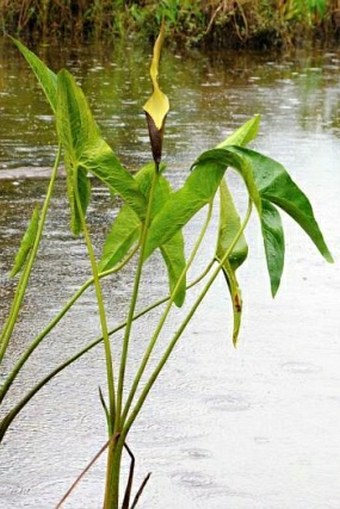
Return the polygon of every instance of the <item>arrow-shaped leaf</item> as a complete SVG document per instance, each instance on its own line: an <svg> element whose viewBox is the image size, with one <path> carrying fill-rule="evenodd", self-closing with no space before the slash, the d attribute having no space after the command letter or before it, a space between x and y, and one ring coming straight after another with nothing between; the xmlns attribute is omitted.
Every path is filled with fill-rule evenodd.
<svg viewBox="0 0 340 509"><path fill-rule="evenodd" d="M128 251L138 239L141 231L141 220L133 210L126 204L118 214L116 219L113 224L110 232L105 242L102 258L100 265L100 271L107 270L113 267L126 255ZM184 243L182 232L178 231L170 240L159 247L168 271L170 290L172 292L177 284L177 282L183 271L185 266ZM163 175L159 175L152 212L152 219L158 213L166 201L171 191L170 185ZM141 192L147 197L150 189L154 164L149 164L143 168L136 174L135 178ZM184 302L186 286L186 280L184 277L180 286L177 290L174 301L177 306L181 306Z"/></svg>
<svg viewBox="0 0 340 509"><path fill-rule="evenodd" d="M122 166L110 147L101 137L97 126L93 118L86 99L82 91L75 81L72 75L65 70L58 72L57 109L57 126L58 134L65 150L69 197L72 211L75 212L74 199L74 184L81 181L83 185L88 171L102 180L113 193L117 192L141 217L145 212L145 198L139 191L135 180ZM80 192L80 196L84 198L82 202L85 212L89 194ZM76 218L74 216L74 233L78 232L79 226ZM82 190L86 189L84 184Z"/></svg>
<svg viewBox="0 0 340 509"><path fill-rule="evenodd" d="M232 246L236 236L239 232L241 227L241 222L237 212L230 192L224 178L220 185L220 217L218 238L216 252L216 258L219 262L223 260L228 249ZM236 276L236 269L243 263L247 256L248 248L244 235L242 234L231 253L224 262L222 267L227 282L228 288L231 298L233 309L234 322L233 331L233 343L236 345L238 338L241 323L242 303L241 291Z"/></svg>
<svg viewBox="0 0 340 509"><path fill-rule="evenodd" d="M275 161L257 152L240 147L232 146L221 149L213 149L202 154L198 160L198 164L210 162L214 164L218 163L230 166L230 154L237 155L233 167L238 170L244 179L250 196L254 202L260 217L267 258L267 265L271 281L272 294L275 295L282 275L284 250L283 235L281 240L272 235L272 231L267 231L269 217L272 221L275 215L275 229L278 234L280 228L278 227L277 213L270 207L270 214L266 203L265 212L262 211L264 200L274 203L291 215L306 232L327 261L332 261L332 257L326 245L318 225L315 219L311 205L308 199L293 181L283 166ZM274 264L272 254L276 248L280 250L276 254L278 262ZM270 220L270 230L273 225Z"/></svg>
<svg viewBox="0 0 340 509"><path fill-rule="evenodd" d="M10 38L20 51L32 69L45 94L45 95L49 102L54 113L56 110L57 81L57 75L51 70L32 52L27 48L19 41L12 37Z"/></svg>

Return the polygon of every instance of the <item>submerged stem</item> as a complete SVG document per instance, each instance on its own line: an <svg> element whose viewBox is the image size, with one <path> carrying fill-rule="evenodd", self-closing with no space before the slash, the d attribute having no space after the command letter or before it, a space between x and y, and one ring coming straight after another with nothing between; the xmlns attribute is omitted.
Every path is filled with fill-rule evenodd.
<svg viewBox="0 0 340 509"><path fill-rule="evenodd" d="M42 208L36 236L26 264L19 281L12 304L8 318L3 328L0 340L0 364L5 354L15 326L26 291L33 265L35 261L39 247L50 203L54 188L61 155L61 145L59 145L57 153L53 167L49 184L43 206Z"/></svg>

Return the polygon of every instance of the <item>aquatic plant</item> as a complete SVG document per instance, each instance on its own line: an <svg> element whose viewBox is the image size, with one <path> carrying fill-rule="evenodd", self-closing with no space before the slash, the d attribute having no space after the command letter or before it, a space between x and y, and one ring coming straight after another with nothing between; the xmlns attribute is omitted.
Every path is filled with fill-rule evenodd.
<svg viewBox="0 0 340 509"><path fill-rule="evenodd" d="M11 275L19 278L9 315L1 332L0 357L2 362L14 332L44 230L46 215L53 197L54 186L62 154L64 158L72 233L83 236L93 276L82 285L65 306L23 352L10 372L5 374L1 394L3 401L29 357L90 285L94 285L101 328L101 336L39 381L5 415L0 425L0 440L4 437L11 423L36 393L59 373L100 342L104 344L108 401L100 394L107 426L108 440L88 467L107 449L108 453L104 509L127 509L135 507L149 477L142 484L132 500L134 458L127 442L129 433L136 421L154 385L181 337L217 278L222 272L226 282L226 290L231 298L233 313L233 329L232 340L235 346L239 338L243 305L237 270L246 260L248 253L246 232L251 214L255 210L259 218L272 294L277 294L284 266L284 236L280 210L291 216L307 234L325 259L332 263L332 258L314 216L310 202L281 164L262 154L246 147L257 135L261 117L255 116L218 145L197 156L183 185L172 191L162 159L162 146L169 101L159 85L159 69L164 30L164 24L155 43L151 65L152 94L144 106L150 139L153 161L133 175L125 169L112 149L103 138L92 114L85 96L72 75L64 69L55 74L41 60L18 41L13 40L31 67L40 84L55 115L59 145L47 193L41 209L33 207L32 217L21 242ZM97 260L87 220L91 191L90 175L96 176L111 193L120 197L124 203L113 223L102 248L101 260ZM133 259L137 259L126 321L110 331L108 327L107 311L102 293L101 279L116 274ZM158 249L168 272L170 293L137 314L136 308L145 264ZM130 354L134 321L161 304L163 308L131 382L127 383L126 371ZM186 275L197 259L197 253L205 240L208 227L216 228L216 249L198 278L188 284ZM225 176L232 169L242 177L248 198L248 207L243 219L239 215ZM185 257L183 228L201 210L206 210L206 216L190 254ZM184 307L184 317L171 327L172 331L162 354L155 356L155 350L173 306ZM131 458L130 472L124 490L121 466L124 449ZM119 330L123 331L122 343L112 345L110 337ZM216 200L219 207L219 220L214 224L212 212ZM199 288L198 294L190 300L185 294L194 286ZM56 507L60 506L73 490L73 485Z"/></svg>

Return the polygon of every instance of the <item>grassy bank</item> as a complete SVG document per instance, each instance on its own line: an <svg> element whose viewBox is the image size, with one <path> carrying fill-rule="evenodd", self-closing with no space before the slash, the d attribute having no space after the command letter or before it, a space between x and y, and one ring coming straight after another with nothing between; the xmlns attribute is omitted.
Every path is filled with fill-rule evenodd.
<svg viewBox="0 0 340 509"><path fill-rule="evenodd" d="M163 0L159 1L151 0L129 1L115 0L80 0L76 2L69 0L0 0L0 19L3 31L18 35L25 38L46 39L53 37L64 37L81 40L96 39L109 39L129 33L139 33L144 39L152 36L157 30L162 16L167 21L168 33L176 44L189 45L207 45L215 47L255 47L300 46L318 41L332 43L340 41L340 0Z"/></svg>

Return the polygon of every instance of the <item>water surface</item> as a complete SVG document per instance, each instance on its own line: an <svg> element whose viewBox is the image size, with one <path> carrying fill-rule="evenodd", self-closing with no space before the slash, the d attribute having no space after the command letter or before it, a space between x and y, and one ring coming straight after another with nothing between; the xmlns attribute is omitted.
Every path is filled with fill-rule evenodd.
<svg viewBox="0 0 340 509"><path fill-rule="evenodd" d="M255 217L248 237L251 261L239 271L245 304L243 328L237 352L231 346L231 312L223 279L219 280L177 348L128 442L137 457L137 482L151 470L153 474L139 506L143 508L225 509L339 508L340 421L339 267L325 263L305 235L286 217L287 256L285 273L278 297L272 301L264 265L261 241ZM274 55L193 52L186 55L164 52L162 86L170 98L171 108L167 123L164 154L169 176L175 186L182 182L194 158L204 149L212 147L254 113L262 114L262 128L255 147L283 162L314 204L314 210L335 258L339 260L340 122L339 51L310 54ZM104 417L98 396L98 386L106 387L102 348L98 347L42 390L13 424L2 449L1 507L40 509L52 508L82 468L105 441ZM7 279L14 253L34 203L42 201L47 182L40 176L53 162L56 141L52 114L24 61L8 43L0 43L0 201L0 317L4 319L16 283ZM125 47L40 48L40 54L54 70L66 65L83 85L102 131L126 166L134 170L151 158L142 106L150 92L146 52L130 43ZM65 183L59 179L30 291L5 362L8 371L25 345L43 328L90 273L83 244L69 233ZM100 333L93 290L86 293L59 328L51 334L32 357L4 406L14 403L28 386ZM95 180L89 218L98 254L101 241L119 206ZM65 507L72 509L100 509L105 459L101 460L86 477ZM104 286L112 326L125 318L133 268L129 267ZM160 259L156 257L147 265L139 308L166 293L166 276ZM159 311L135 324L130 368L136 365ZM204 213L186 229L187 252L203 220ZM245 199L241 182L231 174L231 182L242 210ZM200 255L197 274L216 239L210 230L208 248ZM163 340L170 336L175 317L183 315L182 310L172 317ZM117 354L121 337L116 337L114 347Z"/></svg>

